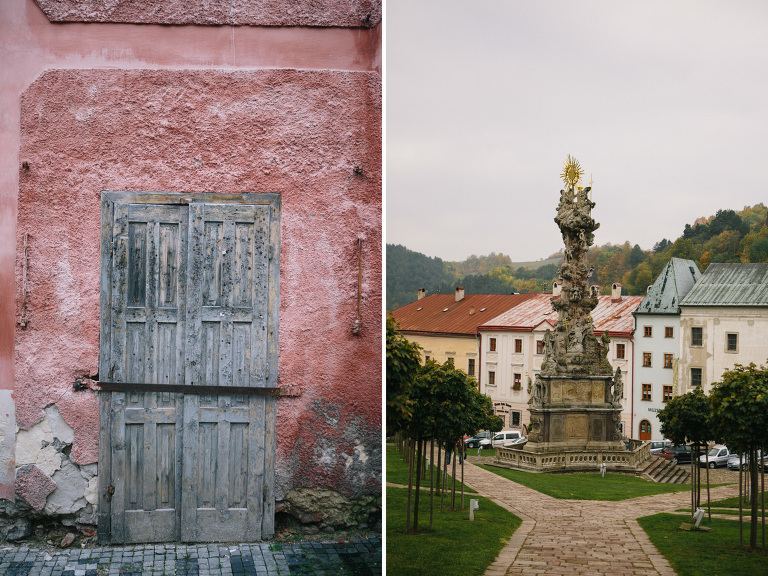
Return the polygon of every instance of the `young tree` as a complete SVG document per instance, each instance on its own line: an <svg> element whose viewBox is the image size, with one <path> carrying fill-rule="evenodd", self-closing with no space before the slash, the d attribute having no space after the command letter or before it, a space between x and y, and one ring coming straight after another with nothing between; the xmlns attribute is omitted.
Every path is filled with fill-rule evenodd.
<svg viewBox="0 0 768 576"><path fill-rule="evenodd" d="M386 322L387 333L386 338L386 420L388 429L392 432L398 432L411 419L411 403L408 396L411 387L420 370L421 364L420 346L407 340L404 336L397 331L398 326L393 316L388 315Z"/></svg>
<svg viewBox="0 0 768 576"><path fill-rule="evenodd" d="M476 380L455 367L452 362L438 363L430 360L420 371L409 393L412 416L404 429L410 437L416 439L416 445L421 446L429 439L454 442L467 433L473 433L479 429L501 429L501 420L493 414L491 400L479 393ZM420 496L420 471L417 466L416 475L416 488L413 529L418 532L418 503ZM451 502L455 501L455 474ZM431 497L430 507L433 501Z"/></svg>
<svg viewBox="0 0 768 576"><path fill-rule="evenodd" d="M754 363L747 366L736 365L733 370L727 371L722 375L722 381L714 385L709 398L712 410L710 421L715 438L741 454L747 454L749 459L751 511L750 536L750 550L756 550L758 507L758 462L758 451L765 455L765 449L768 444L768 369L764 366L758 368ZM764 505L763 507L763 531L764 533ZM763 532L763 546L765 546L765 538Z"/></svg>
<svg viewBox="0 0 768 576"><path fill-rule="evenodd" d="M707 398L701 389L697 388L689 393L671 398L663 410L658 413L662 434L677 444L693 443L691 462L691 511L692 517L701 500L701 482L699 460L701 445L705 445L709 438L713 436L708 424L710 412L710 405Z"/></svg>

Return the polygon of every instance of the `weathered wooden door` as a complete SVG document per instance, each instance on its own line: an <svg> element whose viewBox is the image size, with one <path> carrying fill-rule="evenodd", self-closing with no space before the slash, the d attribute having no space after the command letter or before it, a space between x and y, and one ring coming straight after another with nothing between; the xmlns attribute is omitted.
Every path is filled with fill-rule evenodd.
<svg viewBox="0 0 768 576"><path fill-rule="evenodd" d="M277 314L279 307L279 195L195 195L104 192L102 204L102 272L100 362L102 386L101 405L99 534L102 540L114 542L259 540L273 534L275 413L277 374Z"/></svg>

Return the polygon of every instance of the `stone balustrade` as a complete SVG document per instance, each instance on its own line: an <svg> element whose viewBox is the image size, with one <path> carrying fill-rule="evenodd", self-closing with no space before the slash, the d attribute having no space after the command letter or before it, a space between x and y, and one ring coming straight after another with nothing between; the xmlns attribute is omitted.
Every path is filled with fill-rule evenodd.
<svg viewBox="0 0 768 576"><path fill-rule="evenodd" d="M566 450L555 452L535 452L522 449L506 448L497 448L494 465L503 467L535 472L555 472L588 471L599 472L601 463L606 463L606 470L633 473L650 457L650 442L630 441L630 450L597 450L593 451L573 450Z"/></svg>

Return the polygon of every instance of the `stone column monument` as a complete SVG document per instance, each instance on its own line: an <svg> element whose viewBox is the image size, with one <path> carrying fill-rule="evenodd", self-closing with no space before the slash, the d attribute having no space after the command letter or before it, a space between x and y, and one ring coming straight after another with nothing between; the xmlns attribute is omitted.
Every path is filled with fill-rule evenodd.
<svg viewBox="0 0 768 576"><path fill-rule="evenodd" d="M554 330L545 333L545 355L541 371L529 385L529 401L530 423L527 443L523 452L543 454L584 452L625 451L619 429L623 388L620 369L614 374L607 359L609 338L606 334L599 341L593 331L591 312L598 303L597 295L590 291L587 280L591 272L586 257L589 246L593 244L595 231L599 226L590 213L596 204L589 199L591 187L579 187L582 171L577 160L569 155L562 175L566 186L561 192L555 220L561 231L565 247L565 257L560 272L562 287L561 295L552 301L553 308L559 313Z"/></svg>

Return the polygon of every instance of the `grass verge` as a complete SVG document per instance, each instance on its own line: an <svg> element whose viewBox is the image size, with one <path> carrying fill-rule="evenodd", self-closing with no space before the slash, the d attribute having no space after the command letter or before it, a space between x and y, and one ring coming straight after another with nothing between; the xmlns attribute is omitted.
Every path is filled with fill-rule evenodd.
<svg viewBox="0 0 768 576"><path fill-rule="evenodd" d="M553 497L563 499L616 501L645 496L665 493L690 491L690 485L665 484L657 483L626 474L608 473L603 478L600 474L586 473L563 473L555 474L533 473L480 464L479 466L498 475Z"/></svg>
<svg viewBox="0 0 768 576"><path fill-rule="evenodd" d="M762 551L752 552L739 548L739 529L737 521L713 518L711 522L705 520L704 524L712 529L712 532L688 531L678 531L681 522L690 522L689 515L657 514L637 519L638 522L654 545L668 561L678 576L753 576L765 573L768 556Z"/></svg>
<svg viewBox="0 0 768 576"><path fill-rule="evenodd" d="M408 485L408 465L405 461L395 445L386 445L386 481L391 483L403 485ZM457 461L457 477L456 488L457 496L461 491L461 483L458 479L461 477L460 466ZM422 479L421 488L429 488L429 477ZM465 486L464 489L465 494L476 494L475 490ZM450 489L452 482L449 474L446 480L446 486ZM435 476L435 482L437 482L437 473Z"/></svg>
<svg viewBox="0 0 768 576"><path fill-rule="evenodd" d="M405 534L405 523L407 490L388 487L387 491L386 510L386 551L387 572L400 576L430 576L438 573L442 576L480 576L493 561L521 523L520 519L487 499L479 497L479 508L475 513L475 521L470 521L468 510L441 511L438 504L434 511L433 531L428 530L429 520L429 497L422 497L420 504L420 532L416 534Z"/></svg>

